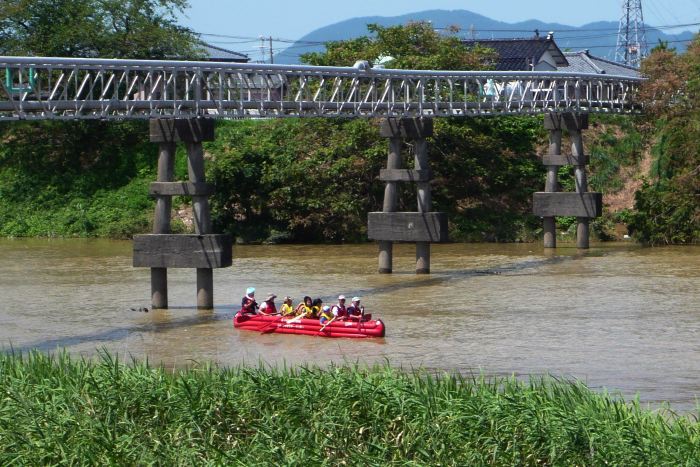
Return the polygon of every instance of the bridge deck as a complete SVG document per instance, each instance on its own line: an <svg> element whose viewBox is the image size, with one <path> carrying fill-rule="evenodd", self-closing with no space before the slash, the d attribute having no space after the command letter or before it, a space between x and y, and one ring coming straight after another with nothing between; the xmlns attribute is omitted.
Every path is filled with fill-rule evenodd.
<svg viewBox="0 0 700 467"><path fill-rule="evenodd" d="M542 113L555 111L636 113L641 110L635 99L641 79L618 76L553 72L511 72L404 70L370 68L361 64L351 67L320 67L292 65L240 64L204 62L23 57L0 57L0 120L89 119L212 118L341 117L460 117Z"/></svg>

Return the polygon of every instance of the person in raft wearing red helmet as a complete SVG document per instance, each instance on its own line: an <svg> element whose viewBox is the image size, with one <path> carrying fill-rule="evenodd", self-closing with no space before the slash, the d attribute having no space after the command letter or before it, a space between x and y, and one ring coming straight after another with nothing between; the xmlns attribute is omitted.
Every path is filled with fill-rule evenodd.
<svg viewBox="0 0 700 467"><path fill-rule="evenodd" d="M344 320L348 317L347 309L345 305L346 299L344 295L339 295L337 304L332 306L331 310L334 316L339 320Z"/></svg>
<svg viewBox="0 0 700 467"><path fill-rule="evenodd" d="M260 314L267 315L274 315L278 314L274 300L277 296L274 294L268 294L266 299L260 306L259 310Z"/></svg>
<svg viewBox="0 0 700 467"><path fill-rule="evenodd" d="M242 298L241 307L241 314L256 314L256 309L257 311L258 305L255 299L255 287L248 287L246 290L246 295Z"/></svg>

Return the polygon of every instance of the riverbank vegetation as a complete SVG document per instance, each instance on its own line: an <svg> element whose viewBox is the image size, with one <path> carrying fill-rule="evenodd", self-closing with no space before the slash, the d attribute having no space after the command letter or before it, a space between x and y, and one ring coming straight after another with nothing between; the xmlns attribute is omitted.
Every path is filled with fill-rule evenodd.
<svg viewBox="0 0 700 467"><path fill-rule="evenodd" d="M643 88L641 97L646 104L647 131L652 133L652 158L651 169L642 186L636 193L636 209L631 218L631 225L641 240L650 244L693 243L700 242L700 82L698 78L700 70L700 40L697 36L682 55L663 44L656 48L653 54L642 63L642 70L650 79Z"/></svg>
<svg viewBox="0 0 700 467"><path fill-rule="evenodd" d="M644 410L639 404L589 390L582 383L542 379L523 382L510 378L465 377L421 371L403 371L387 367L271 368L197 366L175 371L136 362L125 365L106 352L94 361L72 359L65 354L50 356L36 352L28 355L0 354L0 464L154 464L331 465L415 464L420 465L686 465L700 458L700 427L694 419Z"/></svg>
<svg viewBox="0 0 700 467"><path fill-rule="evenodd" d="M207 176L218 190L212 198L212 216L217 232L230 233L242 242L365 242L367 212L381 209L383 185L377 178L386 161L387 141L379 136L376 122L369 120L290 119L283 121L217 121L217 140L206 144ZM148 142L146 122L6 122L0 125L0 236L100 236L124 239L150 230L154 201L148 197L148 184L156 179L157 146ZM647 244L694 243L700 239L700 152L697 147L700 114L693 71L700 67L699 46L695 42L683 56L661 47L644 64L650 79L641 96L647 106L648 118L592 114L590 129L585 132L586 153L591 155L589 189L604 192L604 216L592 222L592 232L603 241L631 234ZM537 155L546 152L547 138L540 116L435 120L435 135L429 139L434 210L448 213L450 238L454 241L531 241L541 237L541 221L531 214L532 193L543 189L545 172ZM99 27L97 23L66 24L47 21L53 2L32 2L33 21L45 21L44 27L28 37L19 26L26 15L19 0L0 7L0 29L10 40L0 43L5 53L149 57L197 55L196 40L191 33L175 24L173 13L186 5L186 1L146 2L150 7L141 12L130 2L100 2L104 17L127 18L138 27L128 32L129 41L119 53L111 51L120 36L120 20L105 30L87 54L90 41L74 38L81 47L62 50L66 30L86 31ZM372 37L329 43L326 52L304 56L308 64L351 65L357 58L382 57L391 66L407 68L486 69L494 58L487 49L463 47L455 35L438 34L427 24L415 23L394 27L369 26ZM176 198L172 227L177 232L188 230L189 198ZM404 183L399 210L415 210L415 189ZM558 218L558 229L563 239L574 238L576 219ZM562 167L559 176L562 189L573 191L573 168ZM175 175L178 180L187 179L185 155L179 150ZM160 42L171 49L149 50L150 38L162 33L171 38ZM406 165L410 167L411 147L405 146ZM80 0L82 8L89 8L95 0Z"/></svg>

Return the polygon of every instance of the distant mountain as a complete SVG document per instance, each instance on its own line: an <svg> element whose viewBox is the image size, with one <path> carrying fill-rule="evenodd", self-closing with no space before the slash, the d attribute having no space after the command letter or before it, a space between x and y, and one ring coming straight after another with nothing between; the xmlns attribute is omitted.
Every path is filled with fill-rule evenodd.
<svg viewBox="0 0 700 467"><path fill-rule="evenodd" d="M359 37L368 34L366 25L372 23L387 26L403 24L409 21L430 21L437 28L445 28L455 24L461 28L461 37L478 39L532 37L536 29L543 35L550 31L555 31L555 41L563 51L577 51L587 49L594 55L605 58L614 59L618 22L596 22L577 27L554 23L546 23L533 19L515 23L500 22L466 10L429 10L392 17L383 17L377 16L353 18L318 29L303 37L275 57L275 63L299 64L299 56L303 53L325 50L322 43ZM677 34L668 34L647 25L647 43L651 49L661 41L667 41L669 46L681 51L685 50L687 40L691 39L695 33L688 31Z"/></svg>

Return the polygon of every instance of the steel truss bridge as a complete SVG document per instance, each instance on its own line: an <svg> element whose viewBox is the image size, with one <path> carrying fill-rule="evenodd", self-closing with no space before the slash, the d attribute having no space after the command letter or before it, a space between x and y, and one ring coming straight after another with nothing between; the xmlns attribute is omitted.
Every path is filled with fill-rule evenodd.
<svg viewBox="0 0 700 467"><path fill-rule="evenodd" d="M642 110L635 98L642 79L619 76L554 72L511 72L404 70L370 68L366 62L359 62L353 67L331 67L174 61L62 58L46 57L0 57L0 120L91 119L115 120L140 119L325 117L454 117L487 116L557 112L606 113L637 113Z"/></svg>

